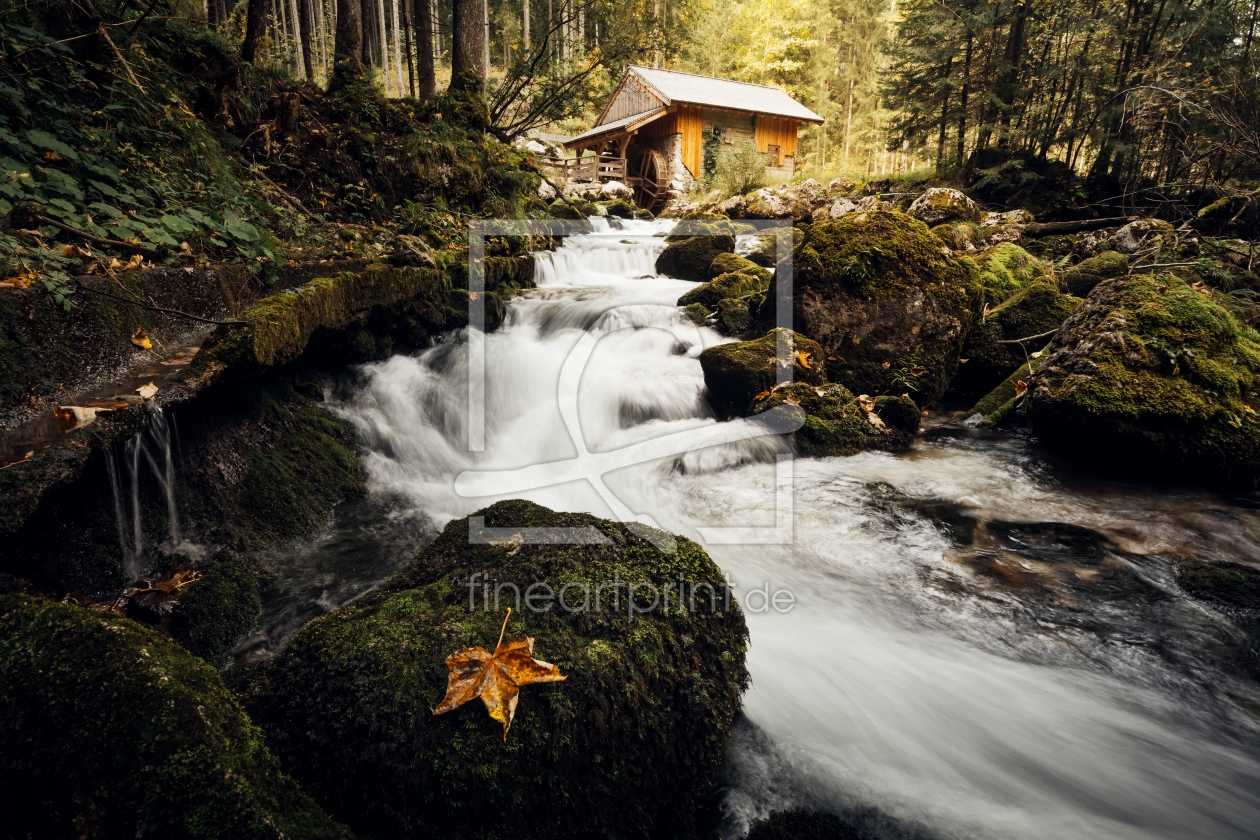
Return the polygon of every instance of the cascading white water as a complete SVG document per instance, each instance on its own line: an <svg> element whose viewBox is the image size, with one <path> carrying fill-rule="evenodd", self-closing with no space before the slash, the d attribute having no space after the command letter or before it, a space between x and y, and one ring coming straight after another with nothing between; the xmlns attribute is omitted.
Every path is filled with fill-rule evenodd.
<svg viewBox="0 0 1260 840"><path fill-rule="evenodd" d="M724 836L736 836L756 817L794 804L881 815L884 836L995 838L1239 838L1260 836L1260 737L1255 684L1226 673L1205 649L1235 632L1227 620L1184 599L1171 583L1167 563L1147 556L1188 547L1218 556L1256 555L1260 520L1245 507L1187 492L1070 487L1052 475L1025 441L959 432L935 434L903 456L880 453L794 463L791 542L752 546L711 543L705 546L746 596L753 684L727 764ZM626 222L624 228L569 238L558 252L537 256L538 288L512 301L504 327L485 338L486 451L468 452L468 352L460 334L420 353L365 366L355 393L333 406L361 432L371 489L431 528L501 498L525 497L552 508L613 516L616 505L705 544L703 528L775 525L777 438L729 434L738 424L717 424L707 410L697 354L722 338L685 320L673 302L693 284L655 276L653 265L668 223ZM1037 523L1060 523L1110 539L1104 548L1077 549ZM951 539L933 504L977 525L974 552ZM761 586L792 591L796 605L790 612L756 611ZM1194 519L1213 506L1227 508L1234 524L1207 531ZM573 391L581 442L570 436L563 405ZM691 442L687 453L648 444L671 436ZM599 460L596 485L578 466ZM567 361L590 352L575 376Z"/></svg>
<svg viewBox="0 0 1260 840"><path fill-rule="evenodd" d="M175 459L172 449L173 423L159 407L153 411L148 428L137 433L124 443L124 453L130 481L130 499L132 546L128 548L126 537L126 505L123 501L121 483L116 454L111 450L106 452L105 462L113 496L114 506L125 571L134 578L150 570L144 569L145 548L142 527L140 490L142 457L162 489L166 504L169 536L164 549L171 551L179 550L196 554L202 550L183 539L179 521L176 493Z"/></svg>

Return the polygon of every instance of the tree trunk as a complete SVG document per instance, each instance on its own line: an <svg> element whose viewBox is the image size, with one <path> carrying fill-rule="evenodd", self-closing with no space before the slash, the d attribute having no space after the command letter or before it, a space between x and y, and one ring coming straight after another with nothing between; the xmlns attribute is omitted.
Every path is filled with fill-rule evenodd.
<svg viewBox="0 0 1260 840"><path fill-rule="evenodd" d="M380 47L379 54L379 60L382 73L382 79L387 91L389 78L388 57L388 41L386 29L386 12L383 0L377 0L377 14L378 20L377 35Z"/></svg>
<svg viewBox="0 0 1260 840"><path fill-rule="evenodd" d="M417 18L419 22L417 50L417 96L422 102L432 98L436 92L436 80L434 64L434 0L415 0Z"/></svg>
<svg viewBox="0 0 1260 840"><path fill-rule="evenodd" d="M850 148L850 135L853 107L853 92L855 83L855 79L850 79L848 85L848 92L847 113L844 136L845 146L844 158L845 170L847 171L849 166Z"/></svg>
<svg viewBox="0 0 1260 840"><path fill-rule="evenodd" d="M316 0L315 5L315 23L319 36L321 65L323 74L327 79L328 71L328 45L327 32L325 24L324 4L324 0Z"/></svg>
<svg viewBox="0 0 1260 840"><path fill-rule="evenodd" d="M336 12L334 50L334 63L351 62L352 68L362 72L362 0L336 0Z"/></svg>
<svg viewBox="0 0 1260 840"><path fill-rule="evenodd" d="M944 78L946 82L942 104L938 141L936 169L939 176L943 172L943 157L947 128L949 96L949 80L952 68L952 55L947 58L944 74Z"/></svg>
<svg viewBox="0 0 1260 840"><path fill-rule="evenodd" d="M241 52L242 60L247 63L254 63L256 56L258 44L264 32L266 25L267 0L249 0L247 10L246 33Z"/></svg>
<svg viewBox="0 0 1260 840"><path fill-rule="evenodd" d="M280 24L280 30L285 41L289 41L289 27L287 5L287 0L277 0L279 9L278 10L277 19ZM281 46L278 42L277 47Z"/></svg>
<svg viewBox="0 0 1260 840"><path fill-rule="evenodd" d="M482 68L482 59L486 51L486 46L484 42L486 29L484 20L485 0L453 0L452 71L450 86L451 90L463 90L467 87L463 76L470 74L475 75L484 83L485 77Z"/></svg>
<svg viewBox="0 0 1260 840"><path fill-rule="evenodd" d="M530 35L530 25L529 0L522 0L523 14L523 49L526 54L524 58L528 59L528 54L531 48Z"/></svg>
<svg viewBox="0 0 1260 840"><path fill-rule="evenodd" d="M403 96L402 53L403 39L400 24L399 0L391 0L391 7L393 35L394 70L399 96Z"/></svg>
<svg viewBox="0 0 1260 840"><path fill-rule="evenodd" d="M967 125L967 110L971 79L970 73L973 50L973 37L969 32L965 52L965 59L963 75L963 83L960 96L958 136L957 145L957 161L960 166L966 158L965 144Z"/></svg>
<svg viewBox="0 0 1260 840"><path fill-rule="evenodd" d="M404 0L402 8L403 21L404 45L406 59L408 86L411 97L415 98L415 70L412 38L414 30L414 21L415 17L414 0Z"/></svg>
<svg viewBox="0 0 1260 840"><path fill-rule="evenodd" d="M440 0L433 0L433 28L435 44L435 61L440 62L444 52L442 33L442 26L440 10Z"/></svg>
<svg viewBox="0 0 1260 840"><path fill-rule="evenodd" d="M306 79L311 81L315 79L313 63L311 29L310 21L312 0L292 0L298 23L299 37L299 50L302 60L302 68Z"/></svg>
<svg viewBox="0 0 1260 840"><path fill-rule="evenodd" d="M482 16L484 32L482 45L481 68L481 74L483 79L488 79L490 64L490 21L488 5L488 0L483 0Z"/></svg>

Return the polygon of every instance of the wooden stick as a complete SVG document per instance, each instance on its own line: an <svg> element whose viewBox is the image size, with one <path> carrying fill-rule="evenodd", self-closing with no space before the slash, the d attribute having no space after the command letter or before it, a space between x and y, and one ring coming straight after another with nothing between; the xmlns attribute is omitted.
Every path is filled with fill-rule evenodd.
<svg viewBox="0 0 1260 840"><path fill-rule="evenodd" d="M312 215L301 203L298 199L288 193L265 174L260 169L255 172L266 182L278 191L288 204L305 215Z"/></svg>
<svg viewBox="0 0 1260 840"><path fill-rule="evenodd" d="M132 82L142 94L147 93L140 84L135 75L117 47L109 36L102 24L98 24L98 31L109 45L113 51L116 57L122 64Z"/></svg>
<svg viewBox="0 0 1260 840"><path fill-rule="evenodd" d="M496 654L501 646L506 627L512 611L510 607L507 610L507 614L504 621L498 643L496 645Z"/></svg>
<svg viewBox="0 0 1260 840"><path fill-rule="evenodd" d="M1040 334L1017 339L1007 340L1000 340L995 343L1019 343L1052 336L1058 331L1057 326L1056 328Z"/></svg>
<svg viewBox="0 0 1260 840"><path fill-rule="evenodd" d="M1124 224L1137 220L1136 216L1127 216L1101 219L1083 220L1031 224L1024 227L1022 232L1024 236L1035 238L1045 236L1088 231Z"/></svg>
<svg viewBox="0 0 1260 840"><path fill-rule="evenodd" d="M41 224L48 224L93 243L122 250L127 250L153 257L160 257L159 250L122 241L100 238L62 223L41 215L34 215L33 218Z"/></svg>
<svg viewBox="0 0 1260 840"><path fill-rule="evenodd" d="M89 288L81 284L77 284L77 289L83 291L104 296L148 310L174 315L209 324L239 326L248 325L249 321L228 321L208 319L181 311L148 305L136 300L131 300L96 289Z"/></svg>

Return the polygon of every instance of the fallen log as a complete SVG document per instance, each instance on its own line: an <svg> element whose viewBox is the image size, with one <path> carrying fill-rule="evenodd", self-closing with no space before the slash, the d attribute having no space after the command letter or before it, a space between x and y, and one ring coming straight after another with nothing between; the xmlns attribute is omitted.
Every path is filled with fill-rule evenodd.
<svg viewBox="0 0 1260 840"><path fill-rule="evenodd" d="M1122 226L1140 218L1135 216L1126 216L1100 219L1081 220L1030 224L1022 229L1023 236L1033 238L1089 231L1115 226Z"/></svg>

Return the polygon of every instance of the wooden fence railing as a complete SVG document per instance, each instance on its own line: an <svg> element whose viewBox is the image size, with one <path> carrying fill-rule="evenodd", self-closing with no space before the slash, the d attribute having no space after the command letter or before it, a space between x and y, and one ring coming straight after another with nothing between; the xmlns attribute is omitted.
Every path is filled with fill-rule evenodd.
<svg viewBox="0 0 1260 840"><path fill-rule="evenodd" d="M624 158L601 157L584 157L576 159L554 160L545 163L563 174L566 182L599 182L611 180L625 181L628 164Z"/></svg>

